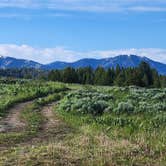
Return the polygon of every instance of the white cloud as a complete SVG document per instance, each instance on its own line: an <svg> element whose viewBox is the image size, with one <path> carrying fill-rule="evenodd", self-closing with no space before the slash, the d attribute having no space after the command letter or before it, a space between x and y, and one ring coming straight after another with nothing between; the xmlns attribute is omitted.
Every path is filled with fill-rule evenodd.
<svg viewBox="0 0 166 166"><path fill-rule="evenodd" d="M166 7L155 7L141 6L133 6L135 7L130 7L129 10L132 11L145 12L165 12L166 11Z"/></svg>
<svg viewBox="0 0 166 166"><path fill-rule="evenodd" d="M72 51L68 50L66 50L62 47L48 48L35 48L27 45L23 45L5 44L1 44L0 47L0 55L5 56L9 56L17 58L27 59L36 61L42 63L47 63L51 62L55 60L63 60L69 61L75 58L72 56L75 55Z"/></svg>
<svg viewBox="0 0 166 166"><path fill-rule="evenodd" d="M97 56L103 58L107 57L111 57L119 55L136 55L144 57L142 56L144 56L157 61L160 62L165 63L166 65L166 49L154 48L142 48L138 49L133 48L129 49L123 49L115 50L99 51L93 51L93 55L99 55Z"/></svg>
<svg viewBox="0 0 166 166"><path fill-rule="evenodd" d="M126 11L153 12L165 12L166 10L166 1L164 0L46 0L48 1L42 0L1 0L0 2L0 6L1 8L8 7L26 8L37 9L41 8L44 9L50 9L68 11L81 11L100 12L117 12Z"/></svg>
<svg viewBox="0 0 166 166"><path fill-rule="evenodd" d="M44 64L49 63L55 61L65 61L70 62L78 60L84 58L98 58L96 59L112 57L119 55L128 55L132 54L140 56L145 56L157 61L164 63L166 63L166 49L154 48L149 48L133 49L135 48L130 49L110 50L106 50L100 51L102 50L97 50L85 52L74 51L63 47L45 48L36 48L26 45L3 44L2 44L0 44L0 55L5 56L9 56L17 58L27 59L36 61Z"/></svg>
<svg viewBox="0 0 166 166"><path fill-rule="evenodd" d="M41 17L41 14L24 14L18 13L14 12L16 13L0 13L0 18L10 18L8 19L14 18L18 18L22 19L22 18L26 20L30 20L33 16L34 19L34 17L38 18L36 17ZM56 12L54 13L47 13L42 15L42 17L72 17L72 15L68 13Z"/></svg>

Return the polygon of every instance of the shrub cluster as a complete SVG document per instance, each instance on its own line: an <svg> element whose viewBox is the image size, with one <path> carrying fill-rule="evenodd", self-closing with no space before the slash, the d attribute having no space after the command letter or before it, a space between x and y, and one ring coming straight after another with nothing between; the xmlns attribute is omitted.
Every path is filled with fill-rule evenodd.
<svg viewBox="0 0 166 166"><path fill-rule="evenodd" d="M89 88L81 90L77 90L68 94L60 103L59 109L64 111L73 113L79 116L79 115L84 114L84 115L89 114L94 116L95 121L101 124L115 126L120 126L122 127L127 126L133 131L140 128L145 129L149 129L149 127L157 127L162 125L165 123L166 103L166 97L165 99L166 89L148 89L136 87L130 86L132 87L125 87L121 88L117 87L93 87L93 90Z"/></svg>
<svg viewBox="0 0 166 166"><path fill-rule="evenodd" d="M99 115L103 114L103 112L108 110L110 101L112 101L114 96L106 94L95 91L80 90L78 91L69 93L61 103L60 105L60 109L62 109L66 111L74 111L78 112L82 114L86 114Z"/></svg>
<svg viewBox="0 0 166 166"><path fill-rule="evenodd" d="M121 112L125 113L129 113L134 111L134 107L131 102L120 102L118 105L118 107L114 109L114 112L122 113Z"/></svg>

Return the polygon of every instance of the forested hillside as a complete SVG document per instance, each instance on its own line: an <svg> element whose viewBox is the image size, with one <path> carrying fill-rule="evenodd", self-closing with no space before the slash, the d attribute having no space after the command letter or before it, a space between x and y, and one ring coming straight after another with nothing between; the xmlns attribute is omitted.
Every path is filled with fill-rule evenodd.
<svg viewBox="0 0 166 166"><path fill-rule="evenodd" d="M156 70L151 68L146 62L142 62L138 67L132 68L123 68L117 65L117 67L115 68L104 69L103 67L99 67L95 70L89 67L76 69L72 68L67 68L63 70L52 70L48 75L48 80L65 82L66 83L78 83L82 84L103 85L107 85L111 86L115 85L120 86L125 86L134 85L144 87L165 87L166 85L166 77L164 76L160 76Z"/></svg>
<svg viewBox="0 0 166 166"><path fill-rule="evenodd" d="M151 68L146 62L142 62L138 67L128 68L123 68L119 66L116 66L116 68L112 68L104 69L103 67L99 67L95 69L93 69L90 67L80 68L76 69L69 67L62 70L53 70L49 71L30 68L29 69L25 68L21 69L0 69L0 76L3 77L14 78L35 79L45 80L56 81L67 83L91 84L94 85L103 85L114 86L112 85L121 86L125 86L134 85L144 87L155 87L157 88L162 87L166 87L166 76L162 75L159 75L157 71L156 70Z"/></svg>

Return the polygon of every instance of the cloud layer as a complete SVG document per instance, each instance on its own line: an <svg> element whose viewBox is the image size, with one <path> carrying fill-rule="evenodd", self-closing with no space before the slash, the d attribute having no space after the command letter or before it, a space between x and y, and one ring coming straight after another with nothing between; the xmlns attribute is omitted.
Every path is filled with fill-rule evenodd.
<svg viewBox="0 0 166 166"><path fill-rule="evenodd" d="M97 50L85 52L73 51L73 50L58 46L59 47L49 48L36 48L26 45L3 44L2 44L0 44L0 56L9 56L17 58L27 59L36 61L45 64L55 61L63 61L70 62L78 60L84 58L98 58L96 59L112 57L119 55L128 55L132 54L140 56L145 56L157 61L161 62L166 64L166 49L154 48L149 48L133 49L135 48L130 49L110 50Z"/></svg>
<svg viewBox="0 0 166 166"><path fill-rule="evenodd" d="M165 12L166 10L166 1L164 0L46 0L48 1L42 0L1 0L0 2L0 6L1 8L8 7L22 8L41 9L63 10L64 11L79 11L98 12L113 12L130 11L149 12Z"/></svg>

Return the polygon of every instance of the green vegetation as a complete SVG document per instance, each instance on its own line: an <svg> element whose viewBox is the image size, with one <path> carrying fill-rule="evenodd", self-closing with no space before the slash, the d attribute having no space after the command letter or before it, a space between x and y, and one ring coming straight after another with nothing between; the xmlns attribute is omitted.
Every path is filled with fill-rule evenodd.
<svg viewBox="0 0 166 166"><path fill-rule="evenodd" d="M117 65L116 68L111 68L105 69L101 67L97 67L96 69L93 69L89 67L81 68L76 69L68 67L68 68L61 70L53 70L48 73L48 80L57 81L68 83L90 84L95 85L105 85L114 86L112 85L119 86L127 86L134 85L142 87L156 87L154 88L166 87L166 76L160 76L157 72L156 70L151 68L148 63L144 62L142 62L138 67L128 68L124 68Z"/></svg>
<svg viewBox="0 0 166 166"><path fill-rule="evenodd" d="M53 89L58 92L57 93L51 94L45 97L39 98L35 100L24 108L21 112L19 116L20 116L19 118L26 123L26 127L23 131L3 133L0 133L0 144L7 145L9 146L10 145L21 142L34 137L39 131L42 124L44 120L44 118L40 110L41 110L41 108L49 103L54 102L60 100L63 95L66 88L62 87L64 88L59 89L61 88ZM59 92L61 93L58 93Z"/></svg>
<svg viewBox="0 0 166 166"><path fill-rule="evenodd" d="M5 100L17 103L24 101L33 100L21 110L19 114L19 118L25 125L22 129L15 131L8 131L4 133L0 133L0 161L0 165L75 165L86 166L97 165L101 166L114 165L116 166L137 165L165 166L166 162L166 111L166 89L150 89L133 86L124 87L90 86L83 86L75 84L65 84L50 82L42 82L23 80L14 80L14 82L1 83L1 96L3 99L0 103L0 107L6 104ZM5 112L6 117L10 113L6 109L2 109L2 116ZM17 100L13 99L14 94ZM50 104L54 101L54 105Z"/></svg>
<svg viewBox="0 0 166 166"><path fill-rule="evenodd" d="M14 104L25 101L32 100L39 97L46 96L49 94L57 92L62 90L62 87L65 92L66 88L62 86L64 85L62 84L49 82L33 81L14 80L10 81L11 80L4 81L6 80L1 80L0 87L0 117L4 115L7 112L5 112L8 108L13 106Z"/></svg>
<svg viewBox="0 0 166 166"><path fill-rule="evenodd" d="M88 138L94 140L90 144L85 154L91 153L93 159L91 164L99 162L103 165L110 162L110 161L116 165L130 165L134 164L139 165L164 165L166 162L166 126L165 128L166 120L166 89L149 89L134 87L121 88L113 87L110 88L106 87L93 87L93 90L79 90L68 94L60 103L58 112L61 118L62 118L68 123L79 130L81 134L79 135L86 135ZM112 140L116 146L110 147L106 147L105 144L111 144ZM100 137L102 145L98 145L96 142ZM103 151L97 155L98 151ZM98 136L102 133L103 136ZM89 147L95 148L93 150ZM109 159L105 156L111 157ZM104 150L101 146L104 146Z"/></svg>
<svg viewBox="0 0 166 166"><path fill-rule="evenodd" d="M41 113L40 111L41 107L49 103L57 101L61 99L61 94L55 93L57 94L48 95L47 97L41 98L40 98L36 100L30 105L25 108L22 112L21 115L21 119L22 117L24 121L26 121L28 128L26 129L26 133L28 130L29 134L36 134L39 130L42 123L44 119L44 118Z"/></svg>
<svg viewBox="0 0 166 166"><path fill-rule="evenodd" d="M127 86L134 85L142 87L150 87L157 88L166 87L166 76L162 75L159 75L157 71L149 66L149 64L145 62L143 62L137 67L130 67L126 68L120 67L118 64L116 67L112 68L105 69L101 67L96 67L98 68L94 69L90 67L78 68L74 68L68 67L64 69L60 70L43 70L27 68L17 69L0 69L0 77L15 78L33 79L40 80L51 81L55 81L67 83L74 83L85 84L98 85L119 86Z"/></svg>

